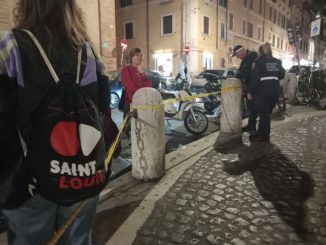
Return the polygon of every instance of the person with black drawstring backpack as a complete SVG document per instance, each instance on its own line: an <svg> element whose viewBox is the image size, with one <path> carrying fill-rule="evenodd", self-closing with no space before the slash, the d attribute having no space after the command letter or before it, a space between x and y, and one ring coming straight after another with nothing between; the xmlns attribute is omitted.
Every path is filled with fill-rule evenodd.
<svg viewBox="0 0 326 245"><path fill-rule="evenodd" d="M10 193L3 211L8 220L8 228L7 235L9 244L46 244L57 230L83 201L85 205L59 241L60 244L90 244L90 232L100 191L106 186L110 171L104 163L109 142L110 130L104 126L111 125L110 120L108 90L108 79L103 62L91 46L80 10L75 0L19 0L17 7L16 24L14 29L0 31L0 84L11 85L13 94L10 111L6 115L11 121L12 134L7 140L17 147L17 159L9 160L17 171L11 182L14 191ZM8 146L1 144L1 151L11 159L6 150ZM103 124L103 115L107 116Z"/></svg>

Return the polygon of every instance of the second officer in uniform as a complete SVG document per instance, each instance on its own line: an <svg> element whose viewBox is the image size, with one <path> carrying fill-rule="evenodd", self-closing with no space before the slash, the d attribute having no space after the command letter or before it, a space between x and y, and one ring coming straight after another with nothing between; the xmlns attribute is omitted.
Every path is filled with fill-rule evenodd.
<svg viewBox="0 0 326 245"><path fill-rule="evenodd" d="M256 141L269 142L270 138L270 115L278 100L281 90L279 81L284 78L285 71L280 60L273 57L271 47L269 43L260 46L259 51L259 56L256 60L254 69L252 73L251 80L249 84L248 99L253 101L254 110L257 112L260 119L257 133L250 136L250 140Z"/></svg>

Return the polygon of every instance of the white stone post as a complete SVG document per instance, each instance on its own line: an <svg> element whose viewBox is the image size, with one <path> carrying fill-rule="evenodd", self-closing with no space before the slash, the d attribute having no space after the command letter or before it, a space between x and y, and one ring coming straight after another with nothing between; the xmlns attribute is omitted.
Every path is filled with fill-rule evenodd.
<svg viewBox="0 0 326 245"><path fill-rule="evenodd" d="M222 85L221 92L221 119L220 123L222 128L220 129L221 133L233 134L237 134L242 132L242 105L243 101L242 90L242 84L240 80L236 78L231 78L224 81Z"/></svg>
<svg viewBox="0 0 326 245"><path fill-rule="evenodd" d="M135 108L137 111L137 118L131 118L131 125L132 161L132 176L137 179L142 180L150 180L160 178L165 172L165 144L164 129L165 125L164 116L164 107L162 104L162 98L160 94L156 89L150 88L141 88L133 95L133 102L131 108Z"/></svg>
<svg viewBox="0 0 326 245"><path fill-rule="evenodd" d="M285 99L286 97L286 103L291 104L295 104L297 101L296 97L296 93L298 85L298 82L297 77L295 73L286 73L284 79L280 81L280 83L283 89L284 97Z"/></svg>
<svg viewBox="0 0 326 245"><path fill-rule="evenodd" d="M242 84L240 80L236 78L231 78L226 80L222 83L221 94L221 111L220 128L220 132L218 136L214 145L215 150L222 153L227 153L231 150L238 146L242 144L242 125L243 91Z"/></svg>

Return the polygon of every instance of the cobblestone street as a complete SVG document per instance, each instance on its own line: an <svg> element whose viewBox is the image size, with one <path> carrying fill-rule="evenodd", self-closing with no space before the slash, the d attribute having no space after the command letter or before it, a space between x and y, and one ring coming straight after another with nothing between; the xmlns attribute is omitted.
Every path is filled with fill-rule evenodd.
<svg viewBox="0 0 326 245"><path fill-rule="evenodd" d="M326 129L326 117L313 117L308 119L296 120L286 123L281 123L272 127L271 145L261 144L249 144L247 136L243 137L244 144L229 154L220 154L213 150L202 157L183 174L162 199L157 202L152 213L138 233L133 245L160 244L276 244L326 244ZM254 159L248 161L248 156Z"/></svg>

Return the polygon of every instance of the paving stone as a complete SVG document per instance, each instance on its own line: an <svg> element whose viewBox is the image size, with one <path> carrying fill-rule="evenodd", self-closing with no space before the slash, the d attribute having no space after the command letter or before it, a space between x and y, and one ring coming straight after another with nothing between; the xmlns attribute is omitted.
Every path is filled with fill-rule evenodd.
<svg viewBox="0 0 326 245"><path fill-rule="evenodd" d="M204 211L208 210L210 207L209 206L205 204L201 204L199 207L199 210Z"/></svg>
<svg viewBox="0 0 326 245"><path fill-rule="evenodd" d="M176 221L179 221L177 222L185 224L188 223L191 219L191 218L187 216L182 215L178 215Z"/></svg>
<svg viewBox="0 0 326 245"><path fill-rule="evenodd" d="M190 194L181 194L182 199L188 199L188 200L192 199L192 195Z"/></svg>
<svg viewBox="0 0 326 245"><path fill-rule="evenodd" d="M239 212L240 211L236 208L226 208L226 211L233 214L238 214Z"/></svg>
<svg viewBox="0 0 326 245"><path fill-rule="evenodd" d="M172 241L179 244L183 244L182 243L185 237L183 234L177 233L172 233L171 238Z"/></svg>
<svg viewBox="0 0 326 245"><path fill-rule="evenodd" d="M215 201L211 200L207 200L206 204L207 203L210 207L211 205L211 207L216 205L218 203Z"/></svg>
<svg viewBox="0 0 326 245"><path fill-rule="evenodd" d="M186 210L186 212L185 212L188 216L192 216L194 213L194 211L192 210Z"/></svg>
<svg viewBox="0 0 326 245"><path fill-rule="evenodd" d="M244 230L242 230L239 235L240 237L245 238L249 237L250 235L250 233L248 231Z"/></svg>
<svg viewBox="0 0 326 245"><path fill-rule="evenodd" d="M224 200L224 197L217 195L212 195L211 198L216 201L220 202Z"/></svg>
<svg viewBox="0 0 326 245"><path fill-rule="evenodd" d="M216 237L213 235L211 234L207 236L207 240L209 243L210 244L216 245L220 244L222 239L219 237L218 236Z"/></svg>
<svg viewBox="0 0 326 245"><path fill-rule="evenodd" d="M200 190L198 193L198 195L203 196L201 197L205 197L209 196L209 192L208 191Z"/></svg>
<svg viewBox="0 0 326 245"><path fill-rule="evenodd" d="M182 234L187 231L191 229L191 226L189 225L181 225L181 226L177 228L177 232Z"/></svg>
<svg viewBox="0 0 326 245"><path fill-rule="evenodd" d="M210 210L212 209L208 210L205 212L211 215L216 215L220 213L222 211L219 209Z"/></svg>
<svg viewBox="0 0 326 245"><path fill-rule="evenodd" d="M176 202L177 205L184 206L187 202L187 200L183 199L177 199Z"/></svg>
<svg viewBox="0 0 326 245"><path fill-rule="evenodd" d="M231 243L235 245L246 245L246 243L238 238L235 238L231 240Z"/></svg>
<svg viewBox="0 0 326 245"><path fill-rule="evenodd" d="M200 229L195 229L197 230L193 231L194 234L199 237L204 237L202 236L206 233Z"/></svg>

